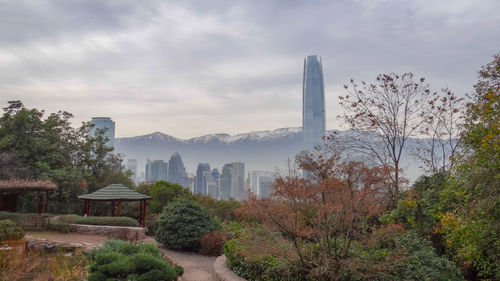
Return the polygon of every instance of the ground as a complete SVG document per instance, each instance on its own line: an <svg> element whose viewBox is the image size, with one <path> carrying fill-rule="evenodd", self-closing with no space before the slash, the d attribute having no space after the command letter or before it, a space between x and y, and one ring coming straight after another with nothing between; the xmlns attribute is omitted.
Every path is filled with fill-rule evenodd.
<svg viewBox="0 0 500 281"><path fill-rule="evenodd" d="M215 260L215 257L208 257L195 254L173 251L159 247L162 251L170 260L184 268L184 273L182 277L183 281L214 281L216 280L213 273L213 264ZM98 247L108 240L105 236L99 235L72 233L63 233L51 231L46 231L42 232L27 232L25 237L42 238L55 242L76 243L84 244L87 249ZM153 237L147 237L142 241L144 242L157 244Z"/></svg>

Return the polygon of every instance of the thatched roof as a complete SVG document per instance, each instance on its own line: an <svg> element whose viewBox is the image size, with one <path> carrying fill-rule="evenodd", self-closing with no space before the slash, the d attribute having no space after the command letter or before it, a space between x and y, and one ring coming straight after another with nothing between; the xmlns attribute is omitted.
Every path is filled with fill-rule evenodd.
<svg viewBox="0 0 500 281"><path fill-rule="evenodd" d="M92 193L78 196L79 199L94 200L100 201L123 200L142 200L149 199L152 197L137 192L121 184L112 184Z"/></svg>
<svg viewBox="0 0 500 281"><path fill-rule="evenodd" d="M51 181L47 180L20 180L17 179L13 180L0 180L0 192L3 191L46 191L54 190L58 187Z"/></svg>

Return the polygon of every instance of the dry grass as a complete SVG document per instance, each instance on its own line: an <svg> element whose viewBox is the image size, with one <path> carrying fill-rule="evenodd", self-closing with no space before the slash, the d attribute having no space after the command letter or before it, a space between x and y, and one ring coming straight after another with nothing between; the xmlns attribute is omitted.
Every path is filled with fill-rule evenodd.
<svg viewBox="0 0 500 281"><path fill-rule="evenodd" d="M38 281L51 281L74 280L74 281L87 280L88 273L87 271L88 259L81 251L77 251L70 253L64 253L60 252L56 253L32 252L26 252L22 247L8 251L0 251L0 280L17 281L25 281L29 280Z"/></svg>
<svg viewBox="0 0 500 281"><path fill-rule="evenodd" d="M54 190L57 188L56 184L51 181L47 180L29 180L14 179L10 180L0 180L0 191L17 191L17 190L21 191L44 190Z"/></svg>

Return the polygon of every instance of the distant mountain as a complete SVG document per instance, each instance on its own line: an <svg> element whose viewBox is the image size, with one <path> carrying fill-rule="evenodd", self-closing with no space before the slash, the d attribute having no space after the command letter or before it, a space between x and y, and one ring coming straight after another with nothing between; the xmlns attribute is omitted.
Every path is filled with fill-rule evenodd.
<svg viewBox="0 0 500 281"><path fill-rule="evenodd" d="M286 168L288 159L293 160L296 154L301 151L302 143L302 127L297 127L276 129L272 131L256 131L232 136L227 134L211 134L189 139L181 139L159 132L141 136L115 139L115 151L124 155L124 159L136 159L138 164L138 173L144 171L147 159L168 161L174 152L179 152L187 169L188 173L195 173L198 163L209 163L212 169L217 167L220 171L226 162L245 162L245 172L256 170L273 171ZM403 164L407 163L410 178L415 178L420 172L418 166L410 156L404 156ZM347 136L352 131L337 131L340 138ZM409 145L416 145L410 141Z"/></svg>

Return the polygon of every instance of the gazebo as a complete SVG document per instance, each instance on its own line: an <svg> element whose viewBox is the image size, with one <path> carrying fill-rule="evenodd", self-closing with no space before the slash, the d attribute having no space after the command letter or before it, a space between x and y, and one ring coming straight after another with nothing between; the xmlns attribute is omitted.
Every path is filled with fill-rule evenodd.
<svg viewBox="0 0 500 281"><path fill-rule="evenodd" d="M90 216L90 210L92 201L108 201L112 202L112 215L115 216L115 204L117 201L117 215L119 218L121 211L121 202L126 201L140 201L140 216L139 221L141 226L145 227L145 221L147 200L151 198L150 196L139 193L121 184L112 184L92 193L78 196L78 198L84 200L84 207L83 211L84 215Z"/></svg>
<svg viewBox="0 0 500 281"><path fill-rule="evenodd" d="M38 213L46 212L48 203L49 191L57 190L57 186L51 181L47 180L22 180L15 179L11 180L4 180L0 181L0 211L5 211L16 212L17 206L17 198L20 193L35 191L37 192L37 199L36 204ZM41 200L41 192L45 192L45 196L43 206Z"/></svg>

